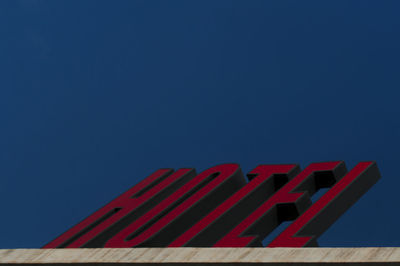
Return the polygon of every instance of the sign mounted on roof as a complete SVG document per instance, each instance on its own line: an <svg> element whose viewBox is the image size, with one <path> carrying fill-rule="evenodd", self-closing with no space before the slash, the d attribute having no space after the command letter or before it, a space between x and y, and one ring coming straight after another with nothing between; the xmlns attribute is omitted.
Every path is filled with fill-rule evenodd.
<svg viewBox="0 0 400 266"><path fill-rule="evenodd" d="M360 162L351 171L347 172L344 161L313 163L301 171L298 165L293 164L271 165L259 165L247 174L247 183L238 164L223 164L208 169L197 175L193 168L185 168L174 171L170 169L160 169L42 248L96 248L105 247L109 248L130 247L260 247L264 238L284 221L292 221L289 226L266 246L271 247L301 247L318 246L317 238L371 187L381 177L375 162ZM330 188L313 204L310 198L321 188Z"/></svg>

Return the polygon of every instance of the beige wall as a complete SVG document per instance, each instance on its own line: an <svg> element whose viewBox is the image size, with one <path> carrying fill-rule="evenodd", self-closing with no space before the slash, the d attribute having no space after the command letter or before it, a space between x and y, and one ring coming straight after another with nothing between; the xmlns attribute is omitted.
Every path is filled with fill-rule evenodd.
<svg viewBox="0 0 400 266"><path fill-rule="evenodd" d="M246 265L248 264L255 265L340 265L344 264L349 265L369 264L370 265L400 265L400 248L133 248L127 249L122 249L8 249L0 250L0 264L50 264L54 265L67 264L82 264L125 265L164 264L169 266L178 264L181 265L200 265L205 264L210 265L223 264L228 265L235 264Z"/></svg>

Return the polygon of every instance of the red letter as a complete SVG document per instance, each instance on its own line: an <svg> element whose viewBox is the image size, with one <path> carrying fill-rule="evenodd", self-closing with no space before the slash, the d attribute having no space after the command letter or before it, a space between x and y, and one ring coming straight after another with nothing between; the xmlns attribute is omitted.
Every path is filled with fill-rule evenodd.
<svg viewBox="0 0 400 266"><path fill-rule="evenodd" d="M235 192L246 184L238 164L225 164L208 169L197 176L151 210L135 221L116 235L106 243L105 247L132 247L136 246L155 247L165 246L172 242L178 235L188 229L199 219L207 214Z"/></svg>
<svg viewBox="0 0 400 266"><path fill-rule="evenodd" d="M292 220L299 216L304 210L311 205L310 197L319 187L331 185L334 181L344 175L345 167L343 162L331 162L329 163L314 163L309 166L303 171L273 195L232 230L214 245L214 247L235 247L258 246L262 246L261 241L284 220Z"/></svg>
<svg viewBox="0 0 400 266"><path fill-rule="evenodd" d="M332 223L364 194L380 177L379 170L374 162L363 162L358 164L338 182L330 189L316 202L305 212L291 224L285 230L268 245L268 247L292 247L317 246L316 238L322 234Z"/></svg>
<svg viewBox="0 0 400 266"><path fill-rule="evenodd" d="M278 189L299 172L299 166L293 164L289 165L260 165L247 175L251 181L237 192L225 201L205 217L170 244L169 247L180 247L184 246L195 247L211 247L221 238L243 219L246 217L273 194Z"/></svg>
<svg viewBox="0 0 400 266"><path fill-rule="evenodd" d="M115 233L113 230L119 230L128 223L139 217L144 213L191 179L196 175L194 169L181 169L172 174L172 169L160 169L96 212L42 248L69 248L92 247L102 247L105 241Z"/></svg>

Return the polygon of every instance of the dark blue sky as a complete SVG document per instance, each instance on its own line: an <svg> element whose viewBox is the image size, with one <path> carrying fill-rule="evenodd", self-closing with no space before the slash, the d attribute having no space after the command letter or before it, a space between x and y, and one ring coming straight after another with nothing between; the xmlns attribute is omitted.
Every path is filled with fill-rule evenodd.
<svg viewBox="0 0 400 266"><path fill-rule="evenodd" d="M0 248L39 248L157 169L168 168L197 167L198 172L220 163L238 162L246 173L259 164L298 163L303 167L318 161L345 160L349 169L362 160L376 160L383 178L318 240L321 246L400 246L399 204L400 94L400 1L88 1L50 1L0 1L0 197L2 212L0 223Z"/></svg>

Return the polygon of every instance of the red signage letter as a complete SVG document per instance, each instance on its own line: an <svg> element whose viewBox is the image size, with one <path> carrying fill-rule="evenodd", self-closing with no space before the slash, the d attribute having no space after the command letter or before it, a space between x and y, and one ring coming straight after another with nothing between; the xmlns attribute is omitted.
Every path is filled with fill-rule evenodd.
<svg viewBox="0 0 400 266"><path fill-rule="evenodd" d="M206 170L197 176L151 210L135 221L116 235L106 243L105 247L127 247L142 246L149 247L153 246L158 247L168 245L176 236L190 228L197 220L204 216L231 195L245 185L245 181L238 164L224 164ZM175 204L180 200L184 200L180 205ZM172 211L170 207L175 207Z"/></svg>
<svg viewBox="0 0 400 266"><path fill-rule="evenodd" d="M301 170L297 165L292 164L288 165L260 165L247 175L251 181L201 220L170 244L169 247L180 247L184 246L195 247L209 247L214 244L237 225L242 220L252 212L261 204L271 196L290 179L292 179Z"/></svg>
<svg viewBox="0 0 400 266"><path fill-rule="evenodd" d="M379 170L374 162L363 162L358 164L306 211L294 221L277 237L267 247L293 247L318 246L316 239L353 204L380 178Z"/></svg>
<svg viewBox="0 0 400 266"><path fill-rule="evenodd" d="M323 186L328 186L343 175L345 171L345 167L343 162L330 162L328 163L315 163L310 165L298 175L273 195L259 207L214 245L214 247L237 247L262 246L261 241L283 221L295 219L311 205L310 195L314 194L316 190Z"/></svg>
<svg viewBox="0 0 400 266"><path fill-rule="evenodd" d="M133 220L141 216L147 211L158 204L163 199L174 192L177 189L190 180L196 175L194 169L181 169L172 174L172 169L160 169L96 212L42 248L69 248L92 247L100 247L104 245L104 242L114 234L113 230L120 230L122 226L128 224Z"/></svg>

